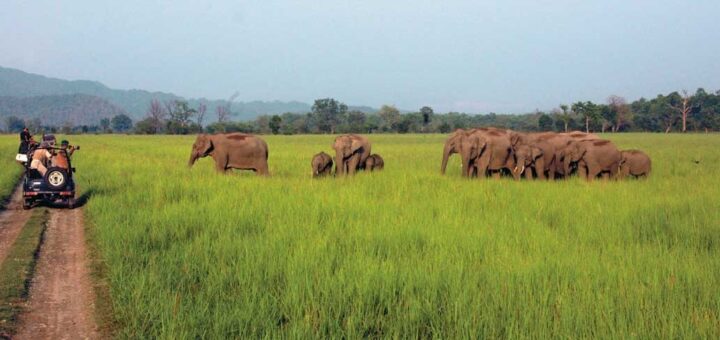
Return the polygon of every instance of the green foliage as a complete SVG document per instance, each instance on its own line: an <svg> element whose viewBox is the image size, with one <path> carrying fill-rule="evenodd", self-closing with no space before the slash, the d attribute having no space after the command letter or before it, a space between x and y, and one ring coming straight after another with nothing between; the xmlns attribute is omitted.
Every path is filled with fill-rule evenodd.
<svg viewBox="0 0 720 340"><path fill-rule="evenodd" d="M644 149L653 159L653 172L649 180L587 183L576 179L553 182L498 180L467 180L460 177L458 155L452 157L447 176L440 176L438 167L445 135L370 135L372 151L382 155L386 163L385 171L314 181L309 174L310 156L332 144L332 136L268 136L271 178L259 178L248 172L217 176L210 158L201 159L191 171L183 166L194 138L187 136L80 136L74 139L86 151L74 157L79 187L94 193L84 210L106 265L121 338L346 338L373 337L396 338L720 338L720 260L720 203L717 199L720 177L719 135L607 134L619 147Z"/></svg>
<svg viewBox="0 0 720 340"><path fill-rule="evenodd" d="M280 130L282 121L281 117L277 115L273 115L270 120L269 122L269 126L272 132L272 134L278 134Z"/></svg>
<svg viewBox="0 0 720 340"><path fill-rule="evenodd" d="M316 121L317 126L320 132L325 133L335 133L336 127L342 123L348 110L347 105L331 98L327 98L323 99L317 99L312 107L312 113Z"/></svg>
<svg viewBox="0 0 720 340"><path fill-rule="evenodd" d="M111 125L113 130L117 132L127 132L133 127L132 120L130 117L124 114L114 116L111 120Z"/></svg>

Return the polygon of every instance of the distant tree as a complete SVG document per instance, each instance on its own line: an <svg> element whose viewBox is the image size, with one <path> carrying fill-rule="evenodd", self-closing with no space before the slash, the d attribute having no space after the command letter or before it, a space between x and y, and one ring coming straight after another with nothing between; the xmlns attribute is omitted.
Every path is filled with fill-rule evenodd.
<svg viewBox="0 0 720 340"><path fill-rule="evenodd" d="M281 117L277 115L273 115L270 119L269 123L269 127L272 133L274 134L278 134L280 130L282 119Z"/></svg>
<svg viewBox="0 0 720 340"><path fill-rule="evenodd" d="M431 122L434 112L432 108L428 106L423 106L420 110L421 115L422 113L423 121L423 126L426 127Z"/></svg>
<svg viewBox="0 0 720 340"><path fill-rule="evenodd" d="M152 134L160 133L165 125L165 120L167 116L167 111L164 110L161 104L157 99L153 99L150 103L146 115L147 117L143 124L141 124L143 128L143 133Z"/></svg>
<svg viewBox="0 0 720 340"><path fill-rule="evenodd" d="M207 107L204 103L200 103L196 111L196 121L197 125L202 126L207 109Z"/></svg>
<svg viewBox="0 0 720 340"><path fill-rule="evenodd" d="M570 122L572 119L572 111L570 111L568 105L563 104L559 106L561 114L559 116L564 125L564 131L568 133L568 126Z"/></svg>
<svg viewBox="0 0 720 340"><path fill-rule="evenodd" d="M105 133L109 133L111 132L110 128L111 124L111 122L109 118L102 118L100 121L100 126L104 134Z"/></svg>
<svg viewBox="0 0 720 340"><path fill-rule="evenodd" d="M438 129L440 133L448 133L451 131L451 127L449 123L446 121L445 121L441 123Z"/></svg>
<svg viewBox="0 0 720 340"><path fill-rule="evenodd" d="M600 116L599 107L595 104L590 101L584 102L579 101L574 103L571 108L575 113L584 118L585 126L585 130L588 134L590 131L590 123L596 121Z"/></svg>
<svg viewBox="0 0 720 340"><path fill-rule="evenodd" d="M355 110L348 112L347 124L348 123L349 132L353 132L358 133L364 132L364 129L366 121L366 114L360 111Z"/></svg>
<svg viewBox="0 0 720 340"><path fill-rule="evenodd" d="M334 134L338 125L341 124L347 112L348 106L332 98L316 99L312 107L312 112L319 130L322 132Z"/></svg>
<svg viewBox="0 0 720 340"><path fill-rule="evenodd" d="M611 125L611 131L616 132L620 130L623 126L630 118L630 109L624 97L613 95L607 98L608 107L606 118Z"/></svg>
<svg viewBox="0 0 720 340"><path fill-rule="evenodd" d="M133 124L132 119L128 116L124 114L120 114L115 116L111 119L111 125L113 130L117 132L126 132L130 130L133 126Z"/></svg>
<svg viewBox="0 0 720 340"><path fill-rule="evenodd" d="M544 113L540 113L538 120L538 126L541 131L553 131L553 122L552 118L548 115Z"/></svg>
<svg viewBox="0 0 720 340"><path fill-rule="evenodd" d="M73 126L71 122L67 121L64 121L60 129L61 133L66 134L72 134L73 132Z"/></svg>
<svg viewBox="0 0 720 340"><path fill-rule="evenodd" d="M167 123L168 132L172 134L187 134L197 130L197 124L191 124L191 118L195 115L197 111L189 106L188 102L181 100L173 100L175 101L166 102L165 106L166 106L169 117L169 121Z"/></svg>
<svg viewBox="0 0 720 340"><path fill-rule="evenodd" d="M25 122L21 119L15 116L9 116L5 118L5 124L7 128L7 132L14 133L14 132L18 132L18 133L26 126Z"/></svg>
<svg viewBox="0 0 720 340"><path fill-rule="evenodd" d="M270 117L267 115L261 115L256 118L255 123L255 130L262 134L266 134L271 132L270 123Z"/></svg>
<svg viewBox="0 0 720 340"><path fill-rule="evenodd" d="M402 118L398 109L393 106L389 105L383 105L378 112L378 114L382 120L383 123L382 128L383 131L397 131L397 126L400 122Z"/></svg>
<svg viewBox="0 0 720 340"><path fill-rule="evenodd" d="M682 97L677 92L673 93L678 95L676 96L671 96L671 101L669 105L674 111L678 113L682 122L682 131L683 133L687 131L687 119L693 108L691 104L691 99L686 90L682 90Z"/></svg>

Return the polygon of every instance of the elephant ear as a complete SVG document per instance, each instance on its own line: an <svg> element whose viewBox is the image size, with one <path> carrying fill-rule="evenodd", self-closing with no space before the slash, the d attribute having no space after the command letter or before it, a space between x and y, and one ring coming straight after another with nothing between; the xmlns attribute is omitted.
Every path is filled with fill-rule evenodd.
<svg viewBox="0 0 720 340"><path fill-rule="evenodd" d="M209 154L212 150L214 146L211 138L207 135L201 135L200 140L202 144L202 145L199 146L203 155L205 155Z"/></svg>
<svg viewBox="0 0 720 340"><path fill-rule="evenodd" d="M519 142L521 137L519 133L515 132L513 132L512 134L511 132L510 141L512 146L516 146Z"/></svg>
<svg viewBox="0 0 720 340"><path fill-rule="evenodd" d="M531 150L531 155L532 159L537 159L543 155L543 151L539 148L535 147L532 147Z"/></svg>
<svg viewBox="0 0 720 340"><path fill-rule="evenodd" d="M357 138L353 138L351 141L351 152L354 153L359 151L363 146L363 144L361 140Z"/></svg>

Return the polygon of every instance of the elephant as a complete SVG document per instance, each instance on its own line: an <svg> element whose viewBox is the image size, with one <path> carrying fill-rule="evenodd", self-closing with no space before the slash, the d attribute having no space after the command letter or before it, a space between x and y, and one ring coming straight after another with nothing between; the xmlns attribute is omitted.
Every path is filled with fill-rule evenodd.
<svg viewBox="0 0 720 340"><path fill-rule="evenodd" d="M444 175L446 171L448 160L451 155L455 153L459 153L460 151L459 147L461 138L467 132L462 129L456 129L449 137L446 141L443 152L443 157L441 165L441 174Z"/></svg>
<svg viewBox="0 0 720 340"><path fill-rule="evenodd" d="M556 170L555 151L554 147L548 143L543 141L538 141L531 144L522 144L514 147L513 153L516 165L512 170L518 177L524 174L527 179L533 179L533 169L538 179L546 179L546 174L550 179L554 179Z"/></svg>
<svg viewBox="0 0 720 340"><path fill-rule="evenodd" d="M226 173L228 169L254 170L257 175L269 176L268 164L267 162L269 154L268 147L265 141L258 137L249 134L237 133L230 133L226 134L202 134L198 135L193 145L189 161L188 166L192 167L198 158L210 156L214 159L216 172Z"/></svg>
<svg viewBox="0 0 720 340"><path fill-rule="evenodd" d="M632 175L637 178L642 177L647 178L651 171L651 160L647 154L639 150L623 150L621 153L620 169L619 170L621 178L625 178L630 175Z"/></svg>
<svg viewBox="0 0 720 340"><path fill-rule="evenodd" d="M551 178L558 177L567 177L571 173L566 173L564 167L562 166L566 150L569 144L575 141L584 140L596 140L601 139L596 135L579 131L574 131L565 133L546 132L538 133L520 133L514 132L511 137L514 147L522 143L539 146L545 154L552 152L555 154L554 167L554 173ZM552 166L547 169L549 178ZM582 172L585 168L580 168L581 175L586 176Z"/></svg>
<svg viewBox="0 0 720 340"><path fill-rule="evenodd" d="M371 144L368 139L362 136L354 134L347 134L336 137L332 147L336 153L335 161L336 175L353 175L358 170L364 169L365 163L371 151Z"/></svg>
<svg viewBox="0 0 720 340"><path fill-rule="evenodd" d="M617 178L621 159L621 153L611 141L599 139L572 141L566 150L563 164L565 173L569 173L571 164L574 163L578 164L578 168L587 171L585 176L581 171L581 176L588 180L593 179L602 173L609 173L611 177Z"/></svg>
<svg viewBox="0 0 720 340"><path fill-rule="evenodd" d="M378 154L371 154L367 159L365 163L365 169L371 171L378 171L383 169L384 167L384 161L382 157Z"/></svg>
<svg viewBox="0 0 720 340"><path fill-rule="evenodd" d="M480 128L466 131L462 134L459 141L459 147L462 160L462 175L465 177L471 177L477 175L484 176L489 173L494 177L499 177L501 172L506 169L512 171L515 165L510 139L510 134L508 130L489 128ZM517 174L513 173L513 177L520 178Z"/></svg>
<svg viewBox="0 0 720 340"><path fill-rule="evenodd" d="M321 152L314 155L311 162L312 170L312 177L321 177L329 175L332 173L333 163L332 157L328 154L324 152Z"/></svg>

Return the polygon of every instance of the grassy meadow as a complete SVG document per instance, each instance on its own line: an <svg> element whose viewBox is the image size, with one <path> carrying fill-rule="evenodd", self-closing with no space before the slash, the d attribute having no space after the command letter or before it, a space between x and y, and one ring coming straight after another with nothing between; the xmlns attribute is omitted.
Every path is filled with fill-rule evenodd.
<svg viewBox="0 0 720 340"><path fill-rule="evenodd" d="M20 175L24 168L15 161L15 155L17 154L19 143L19 137L16 135L0 135L0 153L2 156L0 160L0 200L7 198L11 194L13 189L17 183Z"/></svg>
<svg viewBox="0 0 720 340"><path fill-rule="evenodd" d="M105 262L119 338L198 338L258 337L323 338L395 337L628 338L720 338L720 167L720 135L607 134L621 148L642 148L654 159L650 180L589 183L576 179L555 182L497 180L467 180L460 177L460 157L454 154L446 177L439 174L444 135L369 135L373 151L385 157L385 171L344 178L311 179L310 157L321 150L330 153L333 136L264 136L270 148L270 178L259 178L248 172L222 176L215 173L211 157L200 159L193 169L186 168L194 136L70 136L71 143L83 145L73 158L78 184L90 199L85 207L89 232Z"/></svg>

